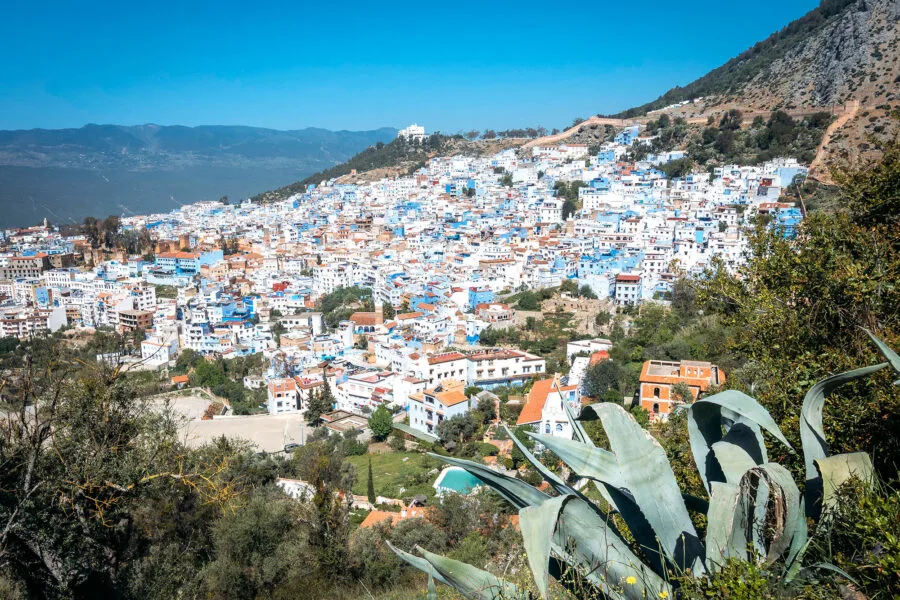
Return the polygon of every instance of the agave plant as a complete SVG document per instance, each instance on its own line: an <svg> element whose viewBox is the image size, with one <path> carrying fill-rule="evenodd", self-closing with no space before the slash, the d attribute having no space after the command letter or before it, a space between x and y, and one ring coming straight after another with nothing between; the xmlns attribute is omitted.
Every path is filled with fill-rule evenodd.
<svg viewBox="0 0 900 600"><path fill-rule="evenodd" d="M803 495L787 469L768 460L763 431L790 451L794 451L768 412L754 398L733 389L694 402L686 408L691 450L709 500L682 494L662 446L618 404L604 403L584 407L578 419L565 407L574 432L574 440L528 434L555 454L579 477L594 481L607 506L599 506L539 462L514 435L508 436L554 491L551 496L518 479L470 461L435 455L439 460L465 469L516 507L528 561L539 594L547 599L550 574L569 587L573 580L612 600L674 597L675 585L668 575L674 572L701 578L735 559L770 565L784 557L784 578L789 581L799 574L808 539L807 516L817 522L831 507L836 489L853 476L868 482L875 476L872 462L865 452L829 455L821 422L825 398L839 385L867 376L889 365L900 374L900 356L869 332L887 362L835 375L813 385L804 397L800 423L806 478ZM528 593L486 571L416 548L421 557L390 546L404 560L429 575L429 599L435 598L435 581L451 586L470 598L529 598ZM599 419L609 440L610 450L595 447L579 421ZM705 538L700 540L689 511L704 513L707 523ZM615 523L624 523L636 548Z"/></svg>

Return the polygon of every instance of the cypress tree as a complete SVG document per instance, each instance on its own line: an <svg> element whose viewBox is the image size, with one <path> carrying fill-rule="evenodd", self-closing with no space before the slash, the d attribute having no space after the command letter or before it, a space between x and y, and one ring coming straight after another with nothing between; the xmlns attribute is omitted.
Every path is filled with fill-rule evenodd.
<svg viewBox="0 0 900 600"><path fill-rule="evenodd" d="M368 467L367 495L369 503L374 506L376 499L373 477L371 456L370 458L369 456Z"/></svg>

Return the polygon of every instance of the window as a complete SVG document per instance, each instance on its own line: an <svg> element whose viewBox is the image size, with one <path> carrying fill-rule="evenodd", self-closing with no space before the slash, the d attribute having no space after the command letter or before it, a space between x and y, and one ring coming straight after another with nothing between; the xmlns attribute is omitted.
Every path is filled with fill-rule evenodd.
<svg viewBox="0 0 900 600"><path fill-rule="evenodd" d="M545 434L550 434L550 426L549 422L545 424Z"/></svg>
<svg viewBox="0 0 900 600"><path fill-rule="evenodd" d="M656 398L660 398L660 389L659 387L655 387L653 391L653 396Z"/></svg>
<svg viewBox="0 0 900 600"><path fill-rule="evenodd" d="M654 403L652 409L652 411L654 414L659 413L659 405L658 403Z"/></svg>
<svg viewBox="0 0 900 600"><path fill-rule="evenodd" d="M557 423L556 427L556 431L558 432L562 432L563 430L563 426L561 423Z"/></svg>

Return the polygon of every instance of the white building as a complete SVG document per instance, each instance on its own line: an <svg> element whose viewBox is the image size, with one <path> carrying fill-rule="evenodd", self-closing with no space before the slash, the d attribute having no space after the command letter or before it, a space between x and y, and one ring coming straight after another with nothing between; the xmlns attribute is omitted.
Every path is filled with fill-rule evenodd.
<svg viewBox="0 0 900 600"><path fill-rule="evenodd" d="M409 126L398 131L397 138L404 138L409 141L416 141L421 142L425 137L425 128L414 123Z"/></svg>
<svg viewBox="0 0 900 600"><path fill-rule="evenodd" d="M435 388L427 389L423 392L411 394L409 398L409 413L410 426L415 429L431 435L437 435L437 426L446 419L465 414L470 409L470 403L464 392L464 383L460 381L446 380Z"/></svg>

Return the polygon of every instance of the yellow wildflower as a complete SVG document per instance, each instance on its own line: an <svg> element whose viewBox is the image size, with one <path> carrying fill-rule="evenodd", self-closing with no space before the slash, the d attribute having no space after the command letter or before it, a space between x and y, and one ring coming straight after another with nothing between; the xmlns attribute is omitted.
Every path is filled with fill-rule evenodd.
<svg viewBox="0 0 900 600"><path fill-rule="evenodd" d="M658 593L659 598L664 599L668 598L669 595L667 591L663 590Z"/></svg>
<svg viewBox="0 0 900 600"><path fill-rule="evenodd" d="M626 584L632 585L636 583L637 580L636 577L632 576L627 576L625 582L626 580Z"/></svg>

